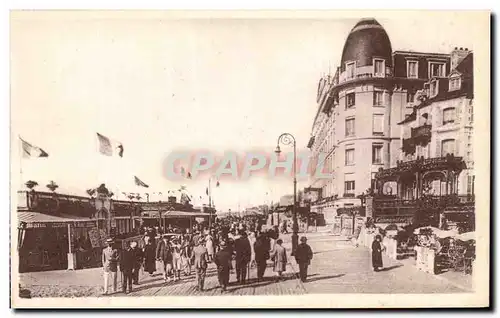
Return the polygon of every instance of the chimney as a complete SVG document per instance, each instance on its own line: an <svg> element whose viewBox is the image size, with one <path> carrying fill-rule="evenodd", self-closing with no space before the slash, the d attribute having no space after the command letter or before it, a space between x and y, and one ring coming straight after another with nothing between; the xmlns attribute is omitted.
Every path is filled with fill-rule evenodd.
<svg viewBox="0 0 500 318"><path fill-rule="evenodd" d="M451 52L451 56L450 60L451 62L450 68L452 72L460 63L469 53L469 51L466 47L465 49L462 47L459 48L455 47L455 49Z"/></svg>

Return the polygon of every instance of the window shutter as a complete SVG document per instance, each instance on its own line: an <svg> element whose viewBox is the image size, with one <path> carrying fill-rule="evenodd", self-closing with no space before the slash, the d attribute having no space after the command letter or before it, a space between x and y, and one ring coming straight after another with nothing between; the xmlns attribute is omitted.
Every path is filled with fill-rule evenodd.
<svg viewBox="0 0 500 318"><path fill-rule="evenodd" d="M460 156L460 140L458 139L456 140L455 141L455 148L454 155L456 156Z"/></svg>
<svg viewBox="0 0 500 318"><path fill-rule="evenodd" d="M441 157L441 140L438 138L436 138L436 150L435 157Z"/></svg>
<svg viewBox="0 0 500 318"><path fill-rule="evenodd" d="M455 114L456 118L455 119L455 123L459 123L461 122L462 114L462 108L460 104L459 106L455 108Z"/></svg>
<svg viewBox="0 0 500 318"><path fill-rule="evenodd" d="M443 124L443 111L442 109L438 109L436 112L436 116L435 120L436 126L442 126Z"/></svg>

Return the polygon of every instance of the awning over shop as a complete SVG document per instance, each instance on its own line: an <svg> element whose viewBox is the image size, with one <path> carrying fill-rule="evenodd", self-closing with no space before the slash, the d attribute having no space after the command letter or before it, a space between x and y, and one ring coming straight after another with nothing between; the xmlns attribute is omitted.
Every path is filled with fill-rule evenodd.
<svg viewBox="0 0 500 318"><path fill-rule="evenodd" d="M201 217L208 217L211 215L207 213L192 211L194 212L180 211L164 211L166 212L162 212L161 217L164 218L180 218ZM158 211L149 211L151 212L147 212L143 213L143 218L159 218L160 216Z"/></svg>
<svg viewBox="0 0 500 318"><path fill-rule="evenodd" d="M63 214L57 215L52 215L36 212L18 212L17 215L18 219L18 223L24 222L28 228L37 227L44 227L49 226L56 227L61 226L61 227L65 226L69 223L74 223L78 227L89 227L95 225L95 220L92 220L87 217L83 217L72 215Z"/></svg>

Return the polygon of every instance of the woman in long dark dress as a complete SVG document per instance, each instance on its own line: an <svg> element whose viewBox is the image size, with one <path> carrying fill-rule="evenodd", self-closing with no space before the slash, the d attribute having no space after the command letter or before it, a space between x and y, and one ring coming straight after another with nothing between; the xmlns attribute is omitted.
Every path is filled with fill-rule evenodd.
<svg viewBox="0 0 500 318"><path fill-rule="evenodd" d="M372 263L373 269L374 271L378 271L383 267L382 254L383 247L381 241L381 237L380 235L376 235L374 240L372 244Z"/></svg>
<svg viewBox="0 0 500 318"><path fill-rule="evenodd" d="M144 253L144 270L150 274L151 277L153 274L156 270L156 248L152 243L150 239L149 240L147 236L145 238L145 243L143 251Z"/></svg>

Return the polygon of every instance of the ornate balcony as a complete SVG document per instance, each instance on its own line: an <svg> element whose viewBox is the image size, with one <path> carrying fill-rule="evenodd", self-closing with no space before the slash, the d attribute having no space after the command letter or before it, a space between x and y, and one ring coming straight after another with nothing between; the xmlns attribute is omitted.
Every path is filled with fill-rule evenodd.
<svg viewBox="0 0 500 318"><path fill-rule="evenodd" d="M424 124L424 125L414 128L411 129L411 136L414 138L418 138L422 137L426 138L431 136L431 132L432 126L427 124Z"/></svg>
<svg viewBox="0 0 500 318"><path fill-rule="evenodd" d="M413 138L409 138L407 139L403 139L402 150L406 155L411 155L415 154L416 149L416 145Z"/></svg>
<svg viewBox="0 0 500 318"><path fill-rule="evenodd" d="M425 159L422 157L416 160L404 162L399 160L396 167L388 169L381 169L377 172L376 177L377 180L382 180L400 176L404 174L419 172L434 171L449 170L458 172L466 168L465 162L464 162L462 157L456 157L449 155L450 156Z"/></svg>
<svg viewBox="0 0 500 318"><path fill-rule="evenodd" d="M431 134L432 126L427 124L414 128L411 128L411 137L416 145L420 145L424 146L428 144L431 140Z"/></svg>
<svg viewBox="0 0 500 318"><path fill-rule="evenodd" d="M446 195L444 196L426 196L425 199L410 200L395 198L396 197L390 198L383 196L375 196L373 199L373 215L375 218L375 222L384 223L400 222L403 223L414 220L415 214L419 210L428 211L430 212L434 210L444 211L446 213L458 213L463 212L470 213L474 213L475 200L474 195Z"/></svg>

